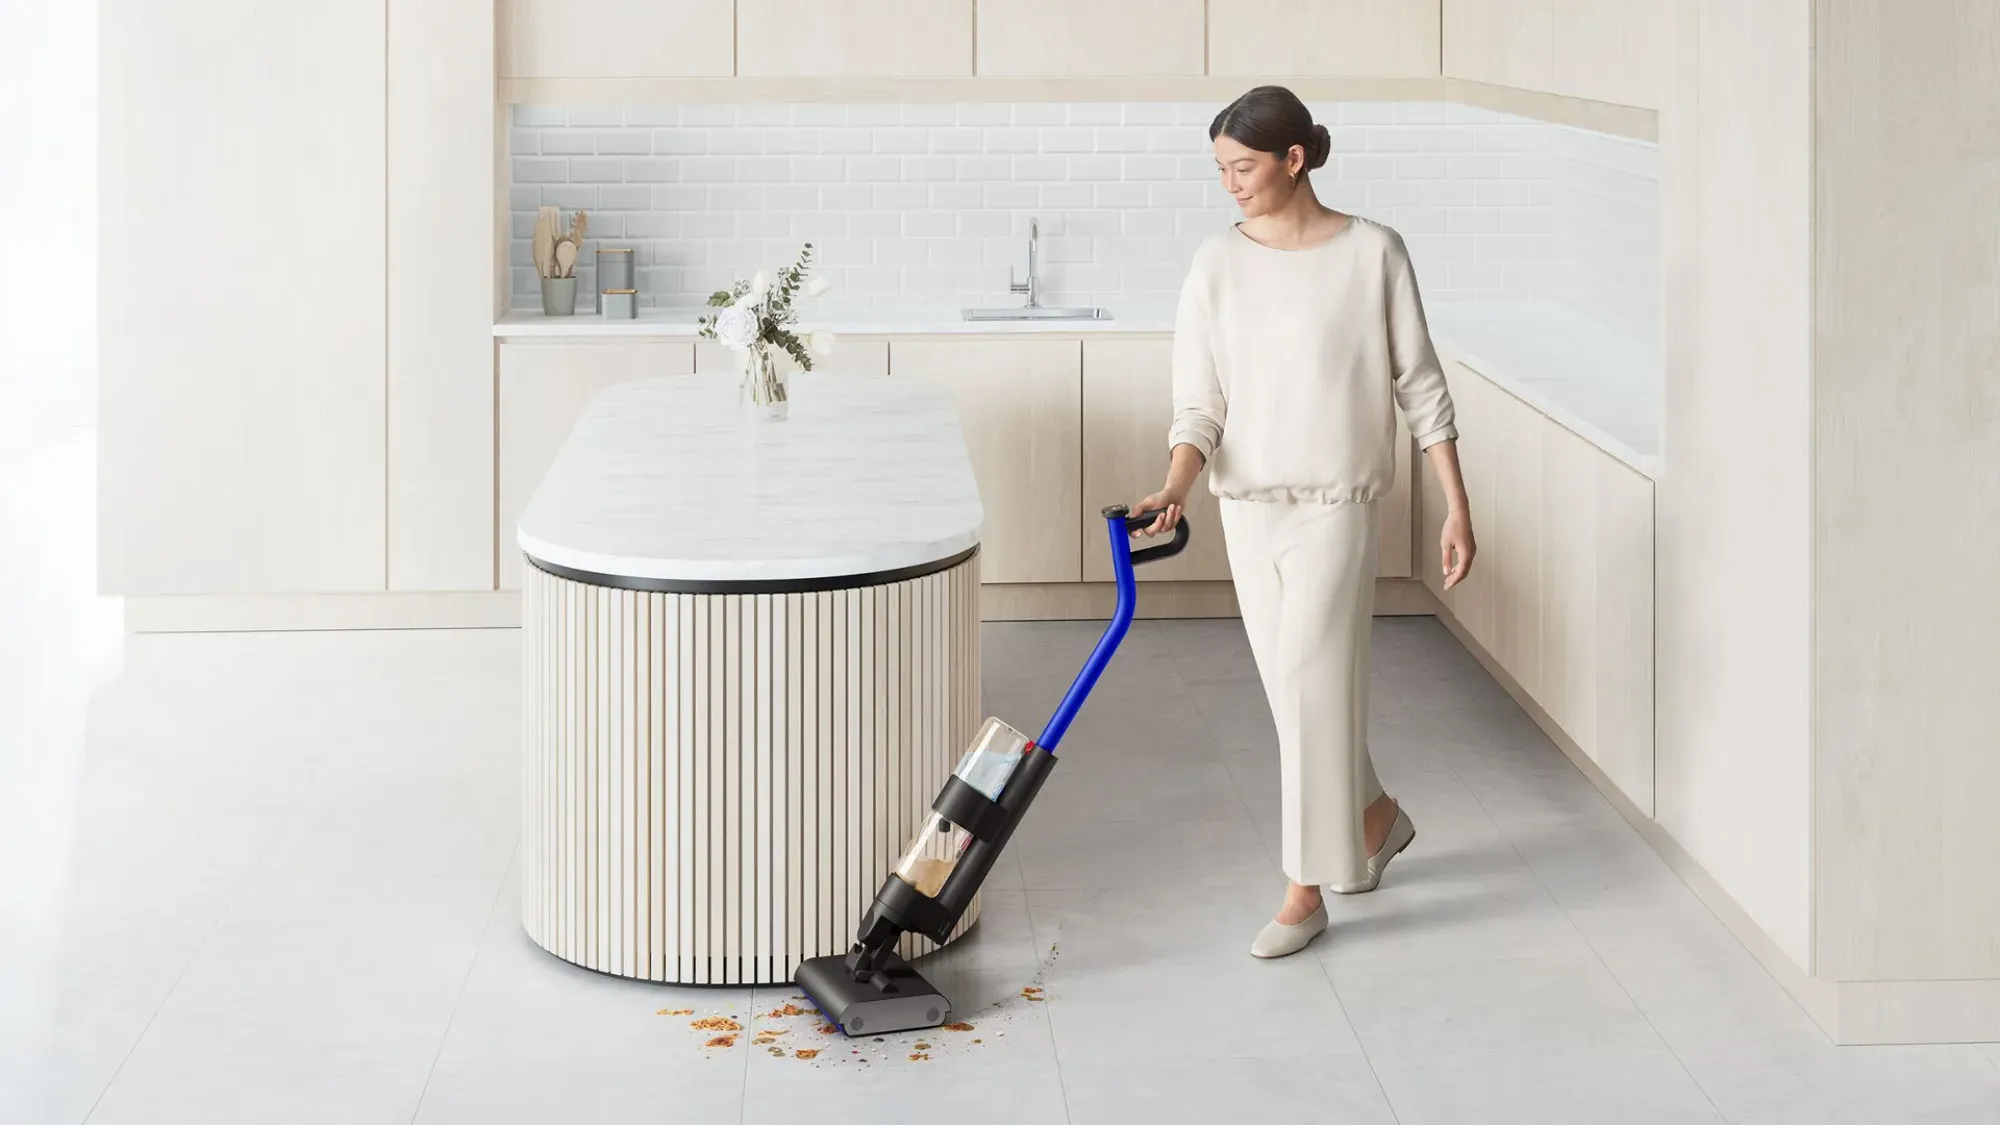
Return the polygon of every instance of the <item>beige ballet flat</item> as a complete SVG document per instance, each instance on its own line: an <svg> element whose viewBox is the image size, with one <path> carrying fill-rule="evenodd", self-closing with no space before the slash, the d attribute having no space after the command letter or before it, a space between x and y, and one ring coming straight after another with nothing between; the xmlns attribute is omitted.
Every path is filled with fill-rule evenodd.
<svg viewBox="0 0 2000 1125"><path fill-rule="evenodd" d="M1255 939L1251 948L1251 956L1263 959L1283 957L1300 951L1328 927L1328 916L1323 902L1305 919L1295 924L1285 924L1274 921L1267 924Z"/></svg>
<svg viewBox="0 0 2000 1125"><path fill-rule="evenodd" d="M1370 892L1377 888L1388 863L1413 842L1415 835L1414 824L1399 803L1395 820L1381 848L1367 860L1366 877L1361 881L1345 884L1329 885L1327 889L1339 894L1354 894Z"/></svg>

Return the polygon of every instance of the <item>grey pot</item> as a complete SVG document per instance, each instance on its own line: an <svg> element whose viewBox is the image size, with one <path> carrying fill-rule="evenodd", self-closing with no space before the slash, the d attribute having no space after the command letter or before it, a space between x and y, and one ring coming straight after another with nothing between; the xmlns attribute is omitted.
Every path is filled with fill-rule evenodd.
<svg viewBox="0 0 2000 1125"><path fill-rule="evenodd" d="M541 279L542 307L546 316L572 316L575 312L578 278L570 277Z"/></svg>

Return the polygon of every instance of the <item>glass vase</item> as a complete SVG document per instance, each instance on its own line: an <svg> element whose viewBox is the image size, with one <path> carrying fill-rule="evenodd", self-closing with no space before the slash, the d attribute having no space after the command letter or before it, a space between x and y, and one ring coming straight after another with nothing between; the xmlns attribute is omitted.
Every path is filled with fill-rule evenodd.
<svg viewBox="0 0 2000 1125"><path fill-rule="evenodd" d="M757 419L782 420L788 416L789 398L788 378L779 365L777 350L766 345L757 345L742 351L742 371L741 398L751 416Z"/></svg>

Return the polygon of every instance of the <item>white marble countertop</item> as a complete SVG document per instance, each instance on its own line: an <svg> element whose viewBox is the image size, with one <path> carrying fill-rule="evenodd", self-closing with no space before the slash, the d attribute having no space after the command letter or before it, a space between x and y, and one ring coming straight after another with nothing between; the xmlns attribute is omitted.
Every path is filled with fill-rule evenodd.
<svg viewBox="0 0 2000 1125"><path fill-rule="evenodd" d="M922 335L1080 335L1172 332L1173 308L1156 305L1108 306L1112 320L1013 321L966 321L958 308L878 312L802 317L799 330L829 329L839 334L863 336ZM635 320L606 320L596 313L583 311L584 297L579 298L579 313L571 317L549 317L532 310L508 311L493 328L498 339L549 337L634 337L695 338L700 309L643 309ZM995 301L995 307L1005 307L1009 302Z"/></svg>
<svg viewBox="0 0 2000 1125"><path fill-rule="evenodd" d="M1554 309L1528 305L1441 304L1428 310L1434 340L1441 354L1458 361L1644 475L1658 480L1664 465L1661 450L1661 359L1655 350L1636 340L1617 334L1585 318Z"/></svg>
<svg viewBox="0 0 2000 1125"><path fill-rule="evenodd" d="M611 386L593 398L518 521L517 543L531 558L576 570L622 577L694 582L820 579L864 575L939 562L978 545L983 510L950 392L912 381L829 374L800 374L792 378L789 419L754 422L738 402L735 380L676 375Z"/></svg>

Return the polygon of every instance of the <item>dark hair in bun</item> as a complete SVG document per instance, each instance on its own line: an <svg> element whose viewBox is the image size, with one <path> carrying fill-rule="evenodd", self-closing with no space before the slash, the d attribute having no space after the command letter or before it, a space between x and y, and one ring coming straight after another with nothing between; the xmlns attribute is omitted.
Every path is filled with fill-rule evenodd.
<svg viewBox="0 0 2000 1125"><path fill-rule="evenodd" d="M1302 147L1306 171L1322 167L1330 154L1331 140L1326 128L1313 122L1311 113L1300 99L1287 88L1279 86L1261 86L1250 90L1233 101L1214 118L1209 129L1210 141L1223 134L1248 148L1273 154L1282 160L1293 146Z"/></svg>

